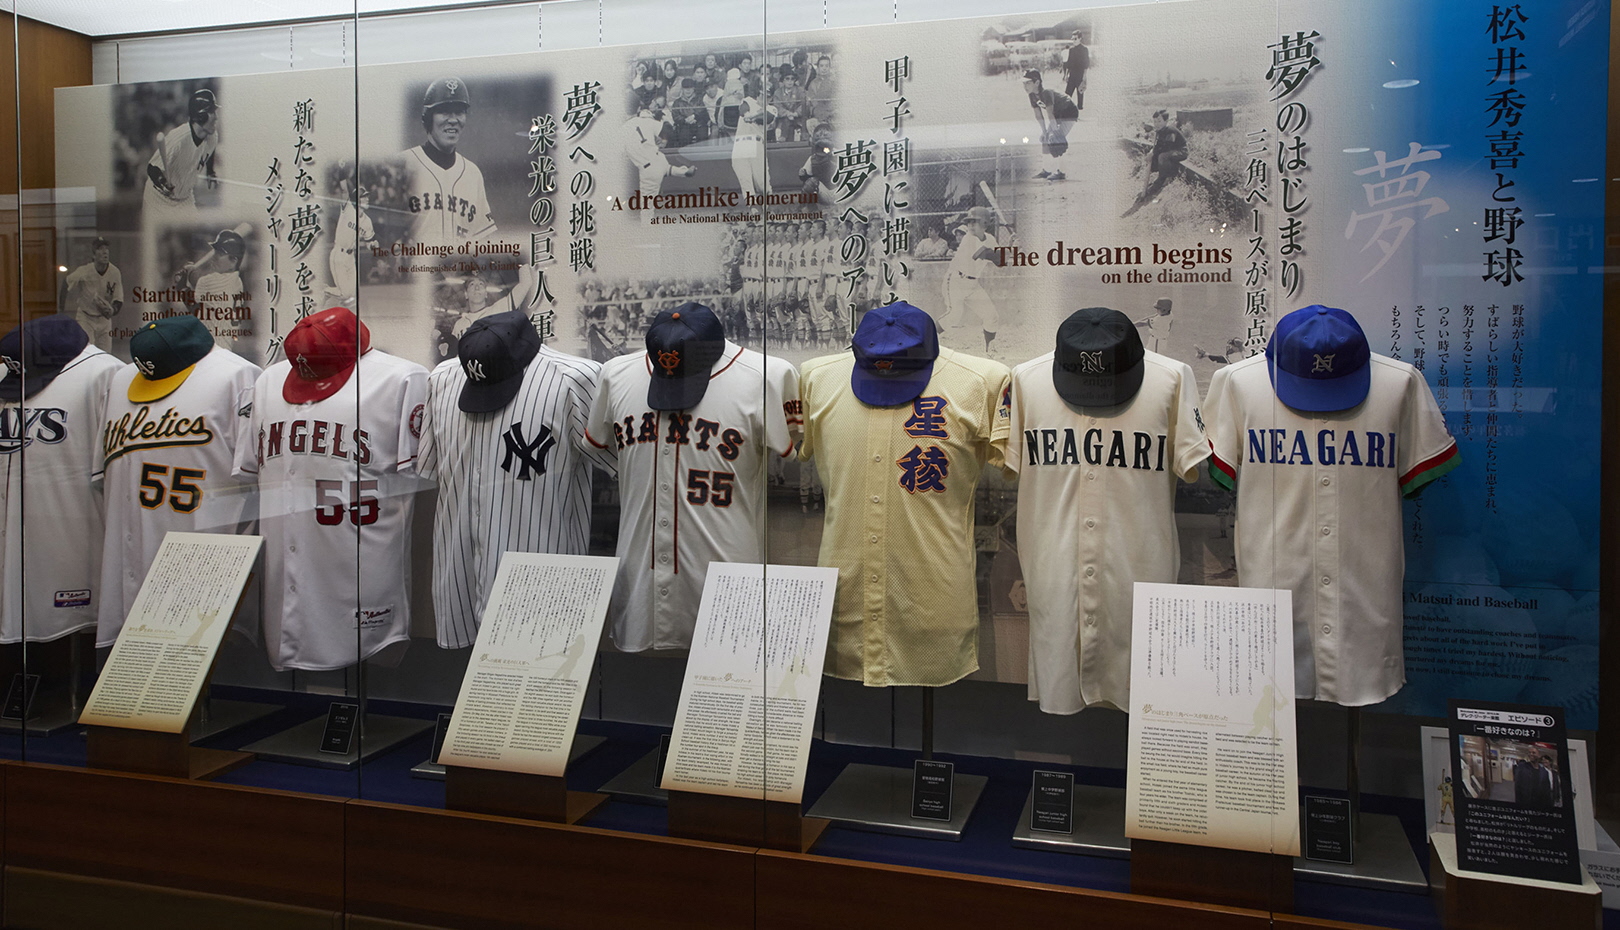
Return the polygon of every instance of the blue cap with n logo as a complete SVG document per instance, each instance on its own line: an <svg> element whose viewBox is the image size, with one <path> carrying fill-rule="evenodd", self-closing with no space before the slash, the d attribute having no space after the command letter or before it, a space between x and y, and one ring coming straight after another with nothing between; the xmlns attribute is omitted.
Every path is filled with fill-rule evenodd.
<svg viewBox="0 0 1620 930"><path fill-rule="evenodd" d="M1266 349L1267 366L1276 395L1286 406L1309 412L1326 412L1346 410L1359 405L1366 398L1370 383L1370 350L1365 334L1352 315L1341 309L1313 305L1292 312L1279 320Z"/></svg>

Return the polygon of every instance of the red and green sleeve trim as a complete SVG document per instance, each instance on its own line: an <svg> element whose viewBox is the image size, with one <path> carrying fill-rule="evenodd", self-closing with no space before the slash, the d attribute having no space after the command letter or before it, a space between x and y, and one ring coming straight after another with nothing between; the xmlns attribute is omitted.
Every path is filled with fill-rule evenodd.
<svg viewBox="0 0 1620 930"><path fill-rule="evenodd" d="M1236 472L1234 467L1221 459L1211 443L1211 453L1208 463L1208 468L1211 479L1217 484L1228 490L1235 490Z"/></svg>
<svg viewBox="0 0 1620 930"><path fill-rule="evenodd" d="M1456 467L1460 462L1458 446L1454 442L1444 450L1420 463L1400 478L1401 495L1406 498L1412 498L1431 483Z"/></svg>

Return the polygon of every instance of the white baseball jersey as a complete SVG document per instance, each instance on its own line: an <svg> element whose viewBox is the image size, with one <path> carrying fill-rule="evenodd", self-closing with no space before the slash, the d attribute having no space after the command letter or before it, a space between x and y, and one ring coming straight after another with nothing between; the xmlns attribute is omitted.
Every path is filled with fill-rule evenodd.
<svg viewBox="0 0 1620 930"><path fill-rule="evenodd" d="M1216 370L1204 408L1212 444L1211 477L1228 488L1237 485L1236 545L1240 585L1293 591L1296 696L1355 706L1377 703L1396 692L1405 681L1402 638L1404 551L1401 501L1459 464L1458 450L1422 374L1407 363L1373 354L1369 394L1361 404L1344 412L1314 413L1292 410L1276 399L1262 354Z"/></svg>
<svg viewBox="0 0 1620 930"><path fill-rule="evenodd" d="M467 377L458 359L445 360L431 372L418 468L419 474L440 484L435 520L433 592L438 644L445 649L472 646L502 556L506 551L585 554L590 536L590 466L593 461L612 471L616 459L583 442L586 424L602 366L543 346L524 372L522 385L511 403L493 413L465 413L457 405Z"/></svg>
<svg viewBox="0 0 1620 930"><path fill-rule="evenodd" d="M472 237L490 235L495 231L481 170L465 156L457 154L450 168L442 168L429 157L421 145L403 153L408 185L405 197L405 208L411 214L410 241L430 245L453 245Z"/></svg>
<svg viewBox="0 0 1620 930"><path fill-rule="evenodd" d="M984 466L1002 467L1007 444L1009 372L1002 364L942 348L926 390L913 402L888 408L864 405L851 390L852 352L808 360L803 369L804 441L800 457L814 457L826 492L826 515L818 563L840 569L824 673L874 686L950 684L978 669L978 614L973 527L974 491Z"/></svg>
<svg viewBox="0 0 1620 930"><path fill-rule="evenodd" d="M109 263L105 272L98 272L92 262L82 265L70 273L66 281L67 310L82 319L86 317L108 319L114 313L110 304L125 301L125 294L120 270L116 265ZM105 308L97 305L97 297L106 304Z"/></svg>
<svg viewBox="0 0 1620 930"><path fill-rule="evenodd" d="M178 206L192 204L196 182L207 170L208 161L215 153L218 137L217 133L211 134L199 144L195 141L189 121L172 129L163 135L149 162L161 170L172 187L172 193L165 194L153 187L148 178L149 204L154 197L158 202Z"/></svg>
<svg viewBox="0 0 1620 930"><path fill-rule="evenodd" d="M607 621L615 643L624 651L689 648L707 567L711 561L763 562L768 456L790 456L801 427L797 372L785 361L744 349L728 341L723 358L715 365L705 395L695 408L680 412L654 411L647 404L652 362L644 352L608 360L589 416L586 441L617 456L620 514L617 553L621 561Z"/></svg>
<svg viewBox="0 0 1620 930"><path fill-rule="evenodd" d="M265 538L265 646L274 669L330 670L349 667L409 635L410 527L416 483L408 475L414 471L427 391L427 370L420 365L373 349L363 355L343 387L327 398L307 404L288 404L281 391L293 368L286 360L274 364L257 379L248 436L236 455L237 474L259 482L261 533Z"/></svg>
<svg viewBox="0 0 1620 930"><path fill-rule="evenodd" d="M107 512L98 607L97 646L112 646L165 535L170 531L237 533L242 528L244 505L252 489L231 476L237 447L244 441L254 382L261 372L257 365L217 346L197 363L183 384L170 394L150 403L131 403L126 392L138 373L133 363L125 366L110 379L101 440L101 462L95 478L102 480Z"/></svg>
<svg viewBox="0 0 1620 930"><path fill-rule="evenodd" d="M637 171L639 188L644 195L656 195L661 189L664 177L668 174L669 162L659 150L658 137L663 128L663 120L651 117L637 116L627 121L624 128L625 139L624 150L628 158Z"/></svg>
<svg viewBox="0 0 1620 930"><path fill-rule="evenodd" d="M197 278L194 290L194 298L200 306L195 315L218 336L227 335L238 328L251 329L251 315L243 281L239 272L234 270L207 274Z"/></svg>
<svg viewBox="0 0 1620 930"><path fill-rule="evenodd" d="M971 314L976 317L982 329L991 332L999 331L1001 320L1000 311L985 288L985 279L996 264L993 258L973 258L981 248L996 248L998 244L994 236L987 232L981 237L975 237L971 231L965 231L951 260L945 282L945 291L947 298L947 314L954 324L961 324L963 316Z"/></svg>
<svg viewBox="0 0 1620 930"><path fill-rule="evenodd" d="M5 597L0 599L0 643L50 640L96 625L95 590L99 587L104 527L102 496L91 484L91 475L100 466L101 432L109 382L124 363L94 346L88 346L44 388L21 404L7 403L0 407L0 469L4 469L4 484L0 488L0 551L3 555Z"/></svg>
<svg viewBox="0 0 1620 930"><path fill-rule="evenodd" d="M1073 714L1094 703L1128 708L1134 582L1175 583L1181 561L1173 506L1177 480L1191 481L1210 452L1198 406L1197 387L1190 367L1152 352L1145 353L1143 385L1130 402L1110 407L1076 407L1063 400L1053 385L1054 352L1013 369L1008 469L1019 474L1017 548L1027 591L1030 629L1029 696L1046 713Z"/></svg>

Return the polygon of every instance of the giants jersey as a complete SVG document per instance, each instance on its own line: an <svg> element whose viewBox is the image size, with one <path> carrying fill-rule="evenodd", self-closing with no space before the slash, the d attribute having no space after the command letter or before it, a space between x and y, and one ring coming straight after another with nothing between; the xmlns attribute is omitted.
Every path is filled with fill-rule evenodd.
<svg viewBox="0 0 1620 930"><path fill-rule="evenodd" d="M172 129L164 135L149 161L161 170L172 187L172 193L152 192L166 200L178 204L191 204L196 181L206 172L209 159L214 155L218 138L217 134L210 134L200 145L194 141L190 123L188 122Z"/></svg>
<svg viewBox="0 0 1620 930"><path fill-rule="evenodd" d="M616 456L621 509L617 553L621 561L607 621L616 645L625 652L689 647L707 567L711 561L763 562L768 456L790 456L800 427L797 372L786 362L727 342L723 358L714 368L705 395L695 408L679 412L655 411L646 406L652 364L645 351L607 361L588 422L586 441Z"/></svg>
<svg viewBox="0 0 1620 930"><path fill-rule="evenodd" d="M96 625L95 594L100 582L104 520L101 494L91 486L91 475L100 465L101 432L108 385L123 363L92 345L87 347L46 386L21 404L7 403L0 407L0 468L5 474L0 490L0 541L6 596L0 600L0 643L49 640Z"/></svg>
<svg viewBox="0 0 1620 930"><path fill-rule="evenodd" d="M1227 488L1237 485L1236 550L1240 585L1292 590L1296 696L1356 706L1378 703L1396 692L1404 682L1403 631L1404 543L1401 502L1458 464L1458 449L1421 374L1409 364L1373 354L1369 392L1363 403L1343 412L1312 413L1290 409L1275 397L1263 354L1216 370L1205 406L1212 449L1210 476Z"/></svg>
<svg viewBox="0 0 1620 930"><path fill-rule="evenodd" d="M506 551L585 554L590 530L590 464L594 461L611 471L617 461L582 441L602 366L543 347L525 371L517 396L499 412L469 414L458 409L458 399L468 379L458 359L446 360L432 371L417 472L440 483L433 539L433 592L438 644L445 649L472 646L502 556Z"/></svg>
<svg viewBox="0 0 1620 930"><path fill-rule="evenodd" d="M458 153L449 169L442 168L429 157L421 145L404 152L408 187L405 193L405 208L411 214L410 241L430 245L452 245L473 237L493 234L494 226L480 168Z"/></svg>
<svg viewBox="0 0 1620 930"><path fill-rule="evenodd" d="M1143 385L1130 401L1113 407L1074 407L1063 399L1052 384L1053 352L1013 369L1008 469L1019 474L1017 548L1028 595L1030 631L1029 696L1046 713L1072 714L1095 702L1128 708L1134 582L1175 583L1180 560L1174 504L1177 479L1195 481L1198 465L1210 455L1199 410L1196 384L1190 367L1149 351L1145 356Z"/></svg>
<svg viewBox="0 0 1620 930"><path fill-rule="evenodd" d="M1005 365L942 348L926 390L915 401L894 407L871 407L858 400L850 388L854 357L850 351L807 361L803 373L805 435L800 457L813 457L826 490L826 518L818 564L840 569L825 669L830 676L861 681L870 686L949 684L977 670L978 605L973 537L974 492L983 466L1002 467L1010 415L1004 404L1011 376Z"/></svg>
<svg viewBox="0 0 1620 930"><path fill-rule="evenodd" d="M138 373L133 363L125 366L110 380L101 440L101 462L97 476L103 483L106 506L106 523L98 611L97 646L112 646L162 541L169 531L239 533L250 488L232 477L232 466L252 404L252 387L261 370L249 361L216 346L197 363L182 385L165 397L148 403L131 403L126 392Z"/></svg>
<svg viewBox="0 0 1620 930"><path fill-rule="evenodd" d="M349 667L409 635L410 524L417 483L412 479L426 396L427 371L421 366L374 349L362 356L345 385L328 398L306 404L290 404L283 398L283 385L293 370L287 360L274 364L257 379L248 436L236 455L237 474L258 481L266 570L264 632L268 656L274 669L330 670Z"/></svg>

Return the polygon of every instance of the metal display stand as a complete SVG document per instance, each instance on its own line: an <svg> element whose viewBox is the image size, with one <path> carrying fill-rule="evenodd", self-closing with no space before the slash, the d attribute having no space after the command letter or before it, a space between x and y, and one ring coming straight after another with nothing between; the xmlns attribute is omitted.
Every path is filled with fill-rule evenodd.
<svg viewBox="0 0 1620 930"><path fill-rule="evenodd" d="M855 763L846 767L806 813L808 817L828 820L837 825L854 829L952 841L959 841L988 780L985 776L954 774L951 819L945 822L911 817L914 773L909 769ZM926 687L923 692L922 760L933 759L934 690Z"/></svg>
<svg viewBox="0 0 1620 930"><path fill-rule="evenodd" d="M657 785L657 772L660 749L656 748L601 786L599 790L622 800L659 805L667 805L668 792Z"/></svg>
<svg viewBox="0 0 1620 930"><path fill-rule="evenodd" d="M393 749L433 727L430 721L368 713L362 716L359 729L347 753L323 752L320 747L328 719L323 715L243 747L243 751L252 753L265 760L343 770L351 769L368 760Z"/></svg>
<svg viewBox="0 0 1620 930"><path fill-rule="evenodd" d="M7 703L0 714L0 733L25 733L30 736L49 736L75 725L89 692L88 682L93 680L94 650L90 636L77 633L50 641L6 645L6 659L0 663L0 690L0 699ZM32 695L9 693L15 688L29 690L28 678L35 682Z"/></svg>
<svg viewBox="0 0 1620 930"><path fill-rule="evenodd" d="M568 762L570 766L579 760L602 746L607 740L603 737L576 733L570 752ZM415 777L433 780L445 780L446 767L436 762L431 757L411 768L410 772Z"/></svg>
<svg viewBox="0 0 1620 930"><path fill-rule="evenodd" d="M1017 847L1114 858L1126 858L1129 854L1131 841L1124 834L1125 806L1125 792L1121 789L1076 784L1073 789L1074 807L1074 833L1062 834L1033 830L1032 823L1034 791L1028 796L1012 841Z"/></svg>
<svg viewBox="0 0 1620 930"><path fill-rule="evenodd" d="M1359 783L1362 720L1361 708L1351 706L1348 710L1346 762L1346 788L1351 810L1353 849L1353 862L1349 863L1296 859L1295 872L1300 877L1319 882L1422 894L1427 893L1428 880L1396 816L1362 814Z"/></svg>

